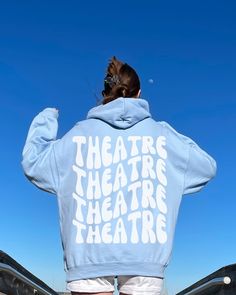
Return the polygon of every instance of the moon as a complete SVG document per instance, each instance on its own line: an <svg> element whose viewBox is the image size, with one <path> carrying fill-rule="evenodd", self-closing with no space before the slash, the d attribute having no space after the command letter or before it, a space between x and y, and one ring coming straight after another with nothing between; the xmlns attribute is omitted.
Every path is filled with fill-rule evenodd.
<svg viewBox="0 0 236 295"><path fill-rule="evenodd" d="M148 81L151 85L152 83L153 85L154 81L153 79L149 79Z"/></svg>

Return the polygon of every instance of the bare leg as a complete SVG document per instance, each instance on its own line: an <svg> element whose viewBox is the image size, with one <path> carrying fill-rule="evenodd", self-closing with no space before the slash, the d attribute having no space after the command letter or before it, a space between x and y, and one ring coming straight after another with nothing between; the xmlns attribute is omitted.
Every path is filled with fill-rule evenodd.
<svg viewBox="0 0 236 295"><path fill-rule="evenodd" d="M122 293L120 291L119 295L128 295L130 294Z"/></svg>

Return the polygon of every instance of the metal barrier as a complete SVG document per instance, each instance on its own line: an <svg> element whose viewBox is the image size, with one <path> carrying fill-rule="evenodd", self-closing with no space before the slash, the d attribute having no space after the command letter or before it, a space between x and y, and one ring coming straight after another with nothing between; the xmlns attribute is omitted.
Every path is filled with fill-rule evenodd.
<svg viewBox="0 0 236 295"><path fill-rule="evenodd" d="M183 294L188 295L196 295L200 293L205 292L210 288L212 287L226 284L227 285L231 283L231 281L230 277L226 276L227 277L216 278L211 280L200 286L199 286L192 290Z"/></svg>
<svg viewBox="0 0 236 295"><path fill-rule="evenodd" d="M0 294L15 295L58 295L58 293L56 292L24 268L8 255L0 250Z"/></svg>
<svg viewBox="0 0 236 295"><path fill-rule="evenodd" d="M209 275L178 293L175 295L225 295L235 295L236 293L236 264L232 264L232 265L225 266Z"/></svg>

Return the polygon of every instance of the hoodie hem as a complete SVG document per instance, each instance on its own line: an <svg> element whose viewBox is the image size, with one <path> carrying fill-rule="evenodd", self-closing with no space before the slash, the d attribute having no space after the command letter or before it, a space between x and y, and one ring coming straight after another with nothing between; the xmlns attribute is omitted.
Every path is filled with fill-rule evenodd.
<svg viewBox="0 0 236 295"><path fill-rule="evenodd" d="M110 276L129 275L149 276L163 278L164 274L165 266L157 263L141 262L134 263L132 262L123 263L115 262L110 263L90 264L82 265L72 268L67 269L66 280L68 282L75 280L86 279L98 277Z"/></svg>

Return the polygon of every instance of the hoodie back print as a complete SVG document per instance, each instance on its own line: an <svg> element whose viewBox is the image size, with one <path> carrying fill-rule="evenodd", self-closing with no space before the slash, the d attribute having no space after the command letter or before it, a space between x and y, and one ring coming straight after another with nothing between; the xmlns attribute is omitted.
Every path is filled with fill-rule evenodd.
<svg viewBox="0 0 236 295"><path fill-rule="evenodd" d="M65 268L67 275L67 281L105 276L128 275L135 275L163 277L165 269L169 261L180 203L183 195L198 192L216 173L216 162L194 142L189 138L178 133L169 125L165 122L157 122L151 118L147 100L121 97L109 103L90 109L86 120L77 123L63 138L56 140L58 112L54 109L46 109L36 116L31 125L24 149L22 165L26 176L38 187L57 195L59 207L61 234L64 252Z"/></svg>

